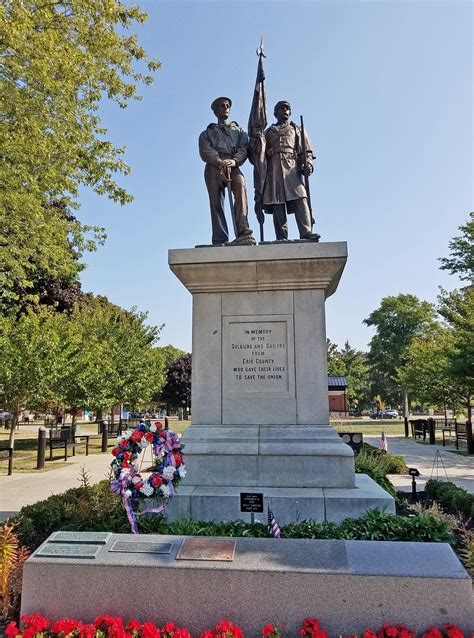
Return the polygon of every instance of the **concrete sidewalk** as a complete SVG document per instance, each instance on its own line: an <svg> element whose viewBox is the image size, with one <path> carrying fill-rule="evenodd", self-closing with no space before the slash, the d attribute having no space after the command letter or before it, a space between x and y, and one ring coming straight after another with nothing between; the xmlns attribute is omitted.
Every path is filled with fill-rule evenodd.
<svg viewBox="0 0 474 638"><path fill-rule="evenodd" d="M454 445L447 448L437 445L432 445L416 442L411 438L386 435L389 453L404 456L407 466L418 469L421 475L416 480L418 490L422 490L427 480L431 478L442 480L448 480L465 489L470 493L474 495L474 457L456 454L448 450L454 449ZM407 475L389 475L390 480L398 490L411 492L411 477ZM364 441L379 448L380 437L364 436ZM441 457L435 459L437 450Z"/></svg>
<svg viewBox="0 0 474 638"><path fill-rule="evenodd" d="M10 476L0 476L0 521L18 512L22 507L47 498L53 494L59 494L71 488L80 486L81 476L81 470L83 466L89 476L91 484L97 482L108 477L112 455L108 453L87 456L79 455L70 458L66 467L46 472L15 473Z"/></svg>

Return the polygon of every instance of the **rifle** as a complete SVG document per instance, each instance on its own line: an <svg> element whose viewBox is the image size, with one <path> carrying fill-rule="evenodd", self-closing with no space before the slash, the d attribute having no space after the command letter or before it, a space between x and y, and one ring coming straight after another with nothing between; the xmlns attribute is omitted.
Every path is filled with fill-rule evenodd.
<svg viewBox="0 0 474 638"><path fill-rule="evenodd" d="M229 202L235 237L237 240L238 236L238 231L237 226L234 209L234 205L232 192L231 187L231 169L229 166L228 169L224 171L224 176L227 182L226 187L227 192L228 194Z"/></svg>
<svg viewBox="0 0 474 638"><path fill-rule="evenodd" d="M304 180L307 196L308 205L310 213L311 219L311 227L313 227L315 221L313 217L310 191L309 182L309 177L306 173L307 161L307 154L305 133L304 128L303 117L301 114L300 118L302 142L303 160L303 170Z"/></svg>

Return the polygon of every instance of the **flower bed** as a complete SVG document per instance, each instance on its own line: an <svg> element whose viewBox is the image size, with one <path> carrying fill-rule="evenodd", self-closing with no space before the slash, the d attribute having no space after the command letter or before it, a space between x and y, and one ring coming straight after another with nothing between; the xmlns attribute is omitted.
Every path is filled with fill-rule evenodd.
<svg viewBox="0 0 474 638"><path fill-rule="evenodd" d="M141 623L135 618L126 623L120 617L106 616L98 616L93 623L84 623L75 619L61 619L53 622L37 613L22 617L22 625L19 629L15 622L10 622L5 631L5 637L10 638L193 638L187 628L181 628L171 621L161 626L149 621ZM415 632L405 626L384 624L378 631L368 628L361 635L349 634L347 638L416 638ZM222 620L216 626L201 633L200 638L245 638L242 629L228 620ZM457 627L449 622L440 627L429 627L423 633L418 634L419 638L469 638ZM297 635L303 638L330 638L328 634L315 618L305 618ZM286 635L290 636L283 626L268 624L261 629L261 638L282 638Z"/></svg>

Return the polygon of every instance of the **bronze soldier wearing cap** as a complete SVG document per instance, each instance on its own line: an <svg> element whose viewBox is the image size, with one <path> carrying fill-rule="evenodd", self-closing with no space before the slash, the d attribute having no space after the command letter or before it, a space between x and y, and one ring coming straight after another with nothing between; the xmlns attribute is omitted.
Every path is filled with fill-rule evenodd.
<svg viewBox="0 0 474 638"><path fill-rule="evenodd" d="M247 159L248 147L248 137L245 131L235 122L228 122L232 100L227 97L218 97L212 102L211 107L218 121L209 125L199 136L199 150L201 158L206 164L204 174L209 196L212 228L212 244L220 244L228 242L229 236L224 210L225 190L229 182L234 200L233 206L237 233L235 243L256 243L248 224L248 205L245 180L243 175L239 168Z"/></svg>
<svg viewBox="0 0 474 638"><path fill-rule="evenodd" d="M315 158L309 138L305 132L305 145L303 145L302 134L300 127L290 121L291 109L289 102L280 100L275 107L274 112L277 122L265 130L266 156L266 174L263 192L262 205L265 212L273 214L273 220L277 240L284 240L288 239L287 213L294 213L299 231L300 238L318 241L320 236L312 231L312 220L305 186L302 178L303 174L310 175L313 171L312 162ZM303 153L303 146L306 150L306 159Z"/></svg>

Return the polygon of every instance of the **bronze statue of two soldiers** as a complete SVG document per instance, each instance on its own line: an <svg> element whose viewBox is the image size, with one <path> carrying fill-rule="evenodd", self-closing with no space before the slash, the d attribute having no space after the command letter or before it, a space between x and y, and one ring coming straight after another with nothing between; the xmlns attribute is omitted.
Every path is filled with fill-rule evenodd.
<svg viewBox="0 0 474 638"><path fill-rule="evenodd" d="M248 203L244 176L239 168L248 158L254 166L255 209L261 230L261 242L263 238L263 213L272 214L276 240L288 240L287 214L295 214L300 239L318 241L320 236L312 231L313 221L309 193L308 177L313 171L314 154L310 140L303 128L290 120L291 108L288 101L278 101L274 110L276 122L267 128L263 70L262 62L263 52L261 47L257 52L260 57L254 97L248 126L249 134L234 121L228 122L232 101L227 97L217 97L211 105L218 122L210 124L199 136L199 150L202 160L206 163L204 175L210 202L212 230L212 245L230 244L241 245L256 244L248 222ZM235 235L235 239L229 243L229 233L224 211L225 192L228 192Z"/></svg>

